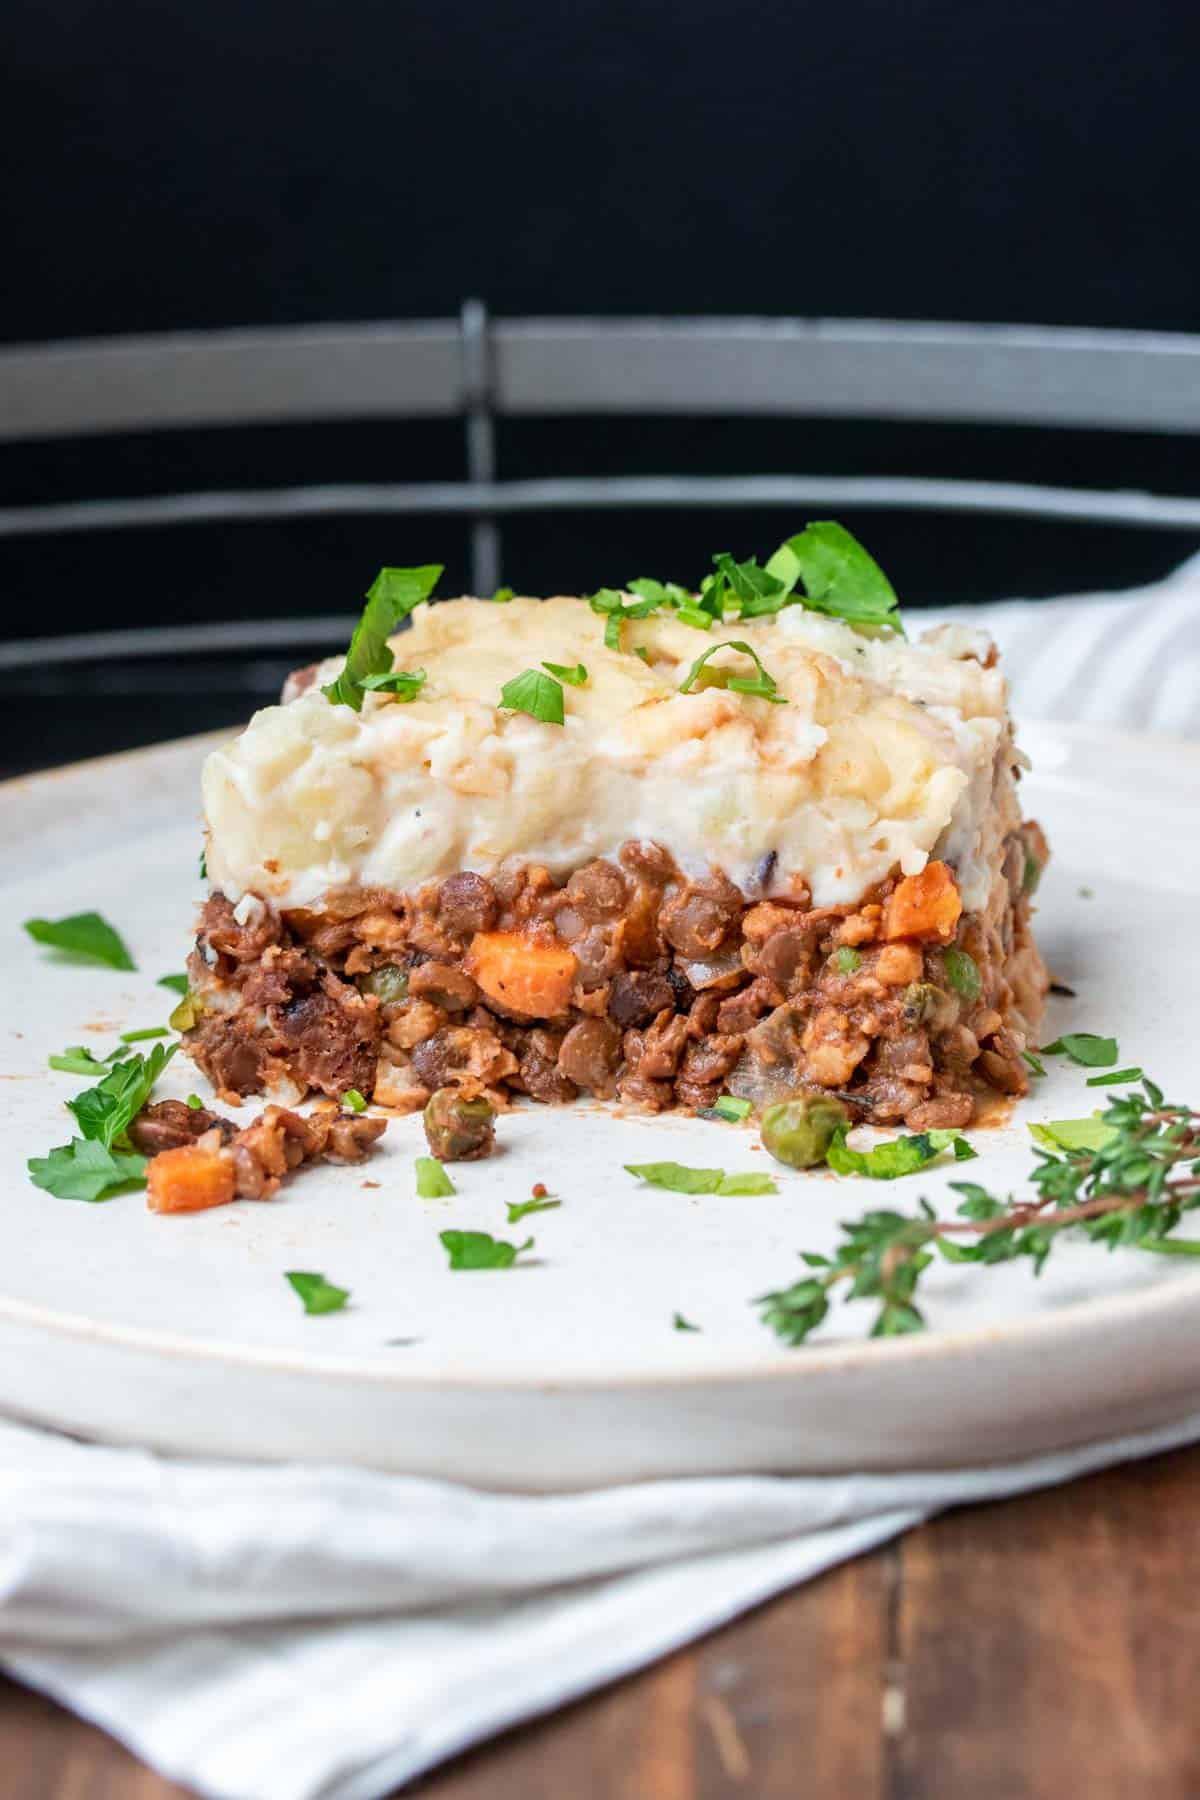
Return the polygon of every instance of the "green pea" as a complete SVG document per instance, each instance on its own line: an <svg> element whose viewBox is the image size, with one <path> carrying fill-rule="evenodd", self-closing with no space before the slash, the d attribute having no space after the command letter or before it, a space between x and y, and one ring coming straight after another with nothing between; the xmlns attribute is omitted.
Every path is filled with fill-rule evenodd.
<svg viewBox="0 0 1200 1800"><path fill-rule="evenodd" d="M763 1146L775 1159L792 1168L810 1168L823 1163L836 1131L849 1123L849 1113L841 1103L832 1097L817 1095L797 1095L792 1098L772 1105L762 1114L761 1133Z"/></svg>

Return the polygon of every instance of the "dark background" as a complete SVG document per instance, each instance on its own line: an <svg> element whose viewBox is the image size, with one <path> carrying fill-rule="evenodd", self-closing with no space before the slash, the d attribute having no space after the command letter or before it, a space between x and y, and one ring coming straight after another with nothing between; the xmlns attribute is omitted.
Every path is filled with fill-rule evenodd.
<svg viewBox="0 0 1200 1800"><path fill-rule="evenodd" d="M0 74L0 149L4 159L0 341L249 324L449 315L473 293L499 314L820 314L1200 329L1193 4L844 0L839 6L579 3L570 6L320 3L11 4ZM9 639L127 625L351 610L379 563L445 560L449 593L466 582L464 530L451 522L373 518L0 539L1 635ZM651 419L505 423L500 444L501 475L618 471L954 473L1184 492L1200 491L1200 451L1187 438L848 422ZM205 431L0 448L0 503L316 480L459 478L464 470L460 428L444 423ZM1127 584L1159 575L1195 546L1189 535L862 512L846 518L880 556L908 604ZM231 720L269 693L290 657L198 658L184 670L144 661L0 673L5 766L29 766ZM505 578L534 591L589 588L645 571L696 581L714 548L767 552L796 522L777 513L706 519L675 513L524 520L507 528Z"/></svg>

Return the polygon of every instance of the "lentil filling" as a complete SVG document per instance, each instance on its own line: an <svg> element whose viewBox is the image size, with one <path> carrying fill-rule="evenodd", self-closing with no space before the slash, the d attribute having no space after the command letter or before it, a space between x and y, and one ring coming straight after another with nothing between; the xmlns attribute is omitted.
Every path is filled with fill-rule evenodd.
<svg viewBox="0 0 1200 1800"><path fill-rule="evenodd" d="M653 1110L708 1107L725 1091L764 1105L798 1091L834 1092L862 1121L921 1129L968 1125L983 1093L1023 1094L1028 1082L1021 1054L1041 1014L1048 979L1030 931L1031 886L1048 853L1039 827L1027 821L1002 844L985 908L964 914L951 869L935 861L920 876L885 881L852 906L813 908L802 884L764 901L747 895L718 871L690 880L657 843L626 842L615 860L592 860L560 883L536 863L503 868L491 879L466 871L403 896L375 889L330 896L322 910L283 911L214 894L204 906L188 972L199 1021L184 1037L189 1052L226 1098L268 1090L297 1099L313 1089L336 1098L351 1088L398 1111L423 1107L434 1092L453 1087L505 1106L514 1093L561 1104L583 1092Z"/></svg>

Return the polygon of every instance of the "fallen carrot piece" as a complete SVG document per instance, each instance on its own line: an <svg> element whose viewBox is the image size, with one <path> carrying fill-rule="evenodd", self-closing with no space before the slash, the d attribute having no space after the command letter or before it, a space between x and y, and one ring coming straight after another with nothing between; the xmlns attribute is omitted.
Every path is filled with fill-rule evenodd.
<svg viewBox="0 0 1200 1800"><path fill-rule="evenodd" d="M163 1214L203 1210L232 1202L235 1197L235 1172L232 1158L215 1151L192 1145L161 1152L150 1161L147 1170L147 1198L150 1209Z"/></svg>
<svg viewBox="0 0 1200 1800"><path fill-rule="evenodd" d="M904 878L885 902L883 935L888 941L908 937L947 944L952 939L962 911L962 903L953 875L945 863L933 860L917 875Z"/></svg>
<svg viewBox="0 0 1200 1800"><path fill-rule="evenodd" d="M563 945L540 943L514 933L476 933L463 967L486 996L507 1010L535 1018L550 1018L567 1011L577 965L575 955Z"/></svg>

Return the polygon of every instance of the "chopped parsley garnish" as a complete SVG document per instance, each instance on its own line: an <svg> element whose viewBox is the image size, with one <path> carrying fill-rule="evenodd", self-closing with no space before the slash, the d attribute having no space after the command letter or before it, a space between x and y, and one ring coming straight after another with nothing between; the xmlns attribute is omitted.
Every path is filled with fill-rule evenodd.
<svg viewBox="0 0 1200 1800"><path fill-rule="evenodd" d="M1112 1127L1098 1113L1086 1118L1052 1121L1044 1123L1029 1123L1028 1132L1042 1148L1052 1151L1060 1150L1069 1152L1096 1151L1105 1147L1113 1137Z"/></svg>
<svg viewBox="0 0 1200 1800"><path fill-rule="evenodd" d="M690 1167L669 1161L639 1165L624 1165L627 1171L650 1186L687 1194L711 1193L724 1196L774 1194L779 1191L771 1175L752 1173L730 1175L720 1169Z"/></svg>
<svg viewBox="0 0 1200 1800"><path fill-rule="evenodd" d="M1040 1047L1041 1056L1065 1054L1077 1065L1094 1068L1107 1068L1117 1064L1119 1052L1116 1039L1089 1033L1065 1034L1049 1044Z"/></svg>
<svg viewBox="0 0 1200 1800"><path fill-rule="evenodd" d="M355 1088L349 1088L342 1094L342 1106L359 1115L366 1110L367 1103L360 1091Z"/></svg>
<svg viewBox="0 0 1200 1800"><path fill-rule="evenodd" d="M973 1002L979 998L982 990L981 974L975 960L966 952L952 946L943 951L943 963L948 984L966 999Z"/></svg>
<svg viewBox="0 0 1200 1800"><path fill-rule="evenodd" d="M903 634L898 599L884 572L853 535L835 521L811 522L803 532L785 541L767 563L765 573L782 582L789 596L801 582L804 590L799 602L806 607L852 624L885 625Z"/></svg>
<svg viewBox="0 0 1200 1800"><path fill-rule="evenodd" d="M496 1239L486 1232L450 1229L439 1233L440 1240L448 1255L450 1270L468 1270L501 1269L511 1267L520 1255L534 1247L535 1240L531 1237L519 1245Z"/></svg>
<svg viewBox="0 0 1200 1800"><path fill-rule="evenodd" d="M158 978L157 985L174 992L182 996L187 994L189 987L189 979L186 973L169 974Z"/></svg>
<svg viewBox="0 0 1200 1800"><path fill-rule="evenodd" d="M514 589L509 586L502 586L497 588L489 598L492 604L506 604L514 598Z"/></svg>
<svg viewBox="0 0 1200 1800"><path fill-rule="evenodd" d="M32 918L24 922L24 929L35 941L66 952L72 957L101 963L115 969L132 971L137 967L119 933L99 914L93 911L68 916L55 921L42 918Z"/></svg>
<svg viewBox="0 0 1200 1800"><path fill-rule="evenodd" d="M1090 1077L1086 1081L1086 1086L1093 1087L1125 1084L1143 1080L1145 1075L1140 1067L1133 1066Z"/></svg>
<svg viewBox="0 0 1200 1800"><path fill-rule="evenodd" d="M1022 1057L1031 1073L1038 1077L1045 1077L1046 1070L1044 1065L1036 1054L1025 1048L1021 1053Z"/></svg>
<svg viewBox="0 0 1200 1800"><path fill-rule="evenodd" d="M944 1150L952 1149L956 1161L972 1160L978 1154L956 1130L940 1129L914 1135L902 1136L877 1145L867 1151L855 1151L846 1145L846 1128L841 1128L835 1134L826 1154L827 1164L840 1175L856 1175L885 1180L895 1179L926 1169Z"/></svg>
<svg viewBox="0 0 1200 1800"><path fill-rule="evenodd" d="M111 1057L97 1058L87 1046L68 1046L60 1055L51 1055L48 1059L49 1066L54 1069L74 1074L87 1075L103 1075L107 1073Z"/></svg>
<svg viewBox="0 0 1200 1800"><path fill-rule="evenodd" d="M394 669L364 677L359 685L366 691L389 693L401 703L410 703L418 697L427 679L426 671L422 669L407 671Z"/></svg>
<svg viewBox="0 0 1200 1800"><path fill-rule="evenodd" d="M500 705L504 708L526 714L538 721L562 726L564 722L564 697L562 684L542 671L527 669L504 685L501 691Z"/></svg>
<svg viewBox="0 0 1200 1800"><path fill-rule="evenodd" d="M158 1027L154 1028L143 1028L120 1034L119 1042L125 1044L166 1037L169 1033L167 1027Z"/></svg>
<svg viewBox="0 0 1200 1800"><path fill-rule="evenodd" d="M74 1115L84 1138L100 1142L107 1148L128 1147L125 1131L149 1098L155 1084L176 1051L177 1045L156 1044L147 1057L137 1055L115 1064L97 1085L82 1092L66 1104Z"/></svg>
<svg viewBox="0 0 1200 1800"><path fill-rule="evenodd" d="M833 957L834 964L839 973L846 975L853 973L860 967L862 960L861 954L854 948L849 946L843 946L836 950Z"/></svg>
<svg viewBox="0 0 1200 1800"><path fill-rule="evenodd" d="M203 1109L204 1103L198 1095L191 1093L186 1098L186 1105L193 1110L199 1110Z"/></svg>
<svg viewBox="0 0 1200 1800"><path fill-rule="evenodd" d="M534 1197L525 1202L507 1202L507 1223L514 1224L529 1215L561 1207L562 1201L551 1197Z"/></svg>
<svg viewBox="0 0 1200 1800"><path fill-rule="evenodd" d="M713 1119L718 1119L728 1122L741 1122L752 1112L752 1102L747 1099L723 1093L716 1100L711 1108L702 1109L701 1116Z"/></svg>
<svg viewBox="0 0 1200 1800"><path fill-rule="evenodd" d="M431 1156L418 1156L415 1163L416 1187L418 1197L425 1199L453 1196L457 1191L441 1162Z"/></svg>
<svg viewBox="0 0 1200 1800"><path fill-rule="evenodd" d="M588 671L581 662L572 667L561 665L548 660L542 662L542 668L561 681L573 686L583 686L588 681Z"/></svg>
<svg viewBox="0 0 1200 1800"><path fill-rule="evenodd" d="M323 1274L317 1272L287 1271L284 1276L301 1300L306 1314L319 1315L334 1312L344 1308L350 1296L350 1292L328 1282Z"/></svg>
<svg viewBox="0 0 1200 1800"><path fill-rule="evenodd" d="M347 705L359 713L367 679L386 674L392 670L394 659L387 638L417 606L428 599L443 571L441 564L414 568L382 568L367 593L365 607L353 633L343 669L335 681L321 690L331 703Z"/></svg>
<svg viewBox="0 0 1200 1800"><path fill-rule="evenodd" d="M27 1166L33 1184L57 1197L93 1202L109 1199L142 1183L148 1158L129 1150L113 1150L98 1142L75 1137L69 1145L55 1148L45 1157L29 1158Z"/></svg>
<svg viewBox="0 0 1200 1800"><path fill-rule="evenodd" d="M679 1332L699 1333L701 1328L688 1320L677 1310L673 1315L673 1329Z"/></svg>
<svg viewBox="0 0 1200 1800"><path fill-rule="evenodd" d="M749 643L743 640L730 640L712 645L694 661L678 691L686 694L696 686L720 686L739 693L767 699L776 704L786 704L785 699L776 693L776 683L767 671L757 653ZM739 677L724 668L706 668L709 659L722 649L732 649L750 657L758 669L758 678Z"/></svg>

